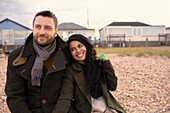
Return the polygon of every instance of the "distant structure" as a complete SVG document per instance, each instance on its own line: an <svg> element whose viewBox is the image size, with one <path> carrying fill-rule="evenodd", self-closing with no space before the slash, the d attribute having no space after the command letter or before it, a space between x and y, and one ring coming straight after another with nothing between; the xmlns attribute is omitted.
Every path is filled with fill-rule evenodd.
<svg viewBox="0 0 170 113"><path fill-rule="evenodd" d="M166 27L165 39L164 42L163 42L160 44L165 45L170 46L170 27Z"/></svg>
<svg viewBox="0 0 170 113"><path fill-rule="evenodd" d="M88 6L87 9L87 25L89 28L89 15Z"/></svg>
<svg viewBox="0 0 170 113"><path fill-rule="evenodd" d="M131 47L156 46L165 45L166 37L165 39L166 31L165 27L164 25L160 25L154 26L147 24L139 22L114 22L106 26L99 30L100 36L100 46L103 47ZM170 43L168 42L166 42L166 43Z"/></svg>
<svg viewBox="0 0 170 113"><path fill-rule="evenodd" d="M170 27L166 27L166 34L170 34Z"/></svg>
<svg viewBox="0 0 170 113"><path fill-rule="evenodd" d="M24 44L26 38L30 33L32 30L29 28L14 21L7 18L1 21L0 22L0 48L2 48L4 52L9 52L13 50L19 46Z"/></svg>
<svg viewBox="0 0 170 113"><path fill-rule="evenodd" d="M89 29L80 25L70 22L71 23L63 23L59 24L58 29L58 33L62 38L62 39L66 41L70 35L71 36L73 34L81 34L88 38L92 41L94 41L95 37L95 30L93 29Z"/></svg>

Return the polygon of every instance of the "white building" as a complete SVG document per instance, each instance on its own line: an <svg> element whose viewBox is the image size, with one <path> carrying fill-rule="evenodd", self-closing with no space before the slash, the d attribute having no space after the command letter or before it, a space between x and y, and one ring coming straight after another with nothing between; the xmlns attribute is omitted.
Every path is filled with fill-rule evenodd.
<svg viewBox="0 0 170 113"><path fill-rule="evenodd" d="M163 25L154 26L139 22L114 22L110 24L99 30L100 36L100 40L101 44L103 42L107 43L112 42L119 42L121 41L125 46L126 42L132 41L130 42L136 42L153 41L158 41L163 38L161 36L165 35L165 26Z"/></svg>
<svg viewBox="0 0 170 113"><path fill-rule="evenodd" d="M66 41L70 35L71 36L73 34L81 34L90 39L90 40L94 40L95 38L95 30L93 29L89 29L85 27L78 25L74 23L61 23L63 24L59 24L58 27L58 33L61 38L62 36L62 39Z"/></svg>
<svg viewBox="0 0 170 113"><path fill-rule="evenodd" d="M170 34L170 27L166 27L166 34Z"/></svg>
<svg viewBox="0 0 170 113"><path fill-rule="evenodd" d="M170 27L166 27L166 31L165 38L164 42L162 42L162 45L170 46Z"/></svg>

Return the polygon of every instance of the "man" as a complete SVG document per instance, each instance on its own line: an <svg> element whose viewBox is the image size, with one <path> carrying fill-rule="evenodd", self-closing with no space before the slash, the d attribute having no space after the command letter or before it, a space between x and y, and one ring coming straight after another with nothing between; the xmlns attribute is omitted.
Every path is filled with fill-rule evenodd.
<svg viewBox="0 0 170 113"><path fill-rule="evenodd" d="M58 23L57 19L53 13L49 11L41 11L35 15L33 22L33 32L28 37L23 47L21 47L15 50L9 54L7 70L7 80L5 90L7 97L7 103L11 113L51 113L56 104L58 98L63 76L66 66L66 61L65 53L66 43L57 35L58 29Z"/></svg>

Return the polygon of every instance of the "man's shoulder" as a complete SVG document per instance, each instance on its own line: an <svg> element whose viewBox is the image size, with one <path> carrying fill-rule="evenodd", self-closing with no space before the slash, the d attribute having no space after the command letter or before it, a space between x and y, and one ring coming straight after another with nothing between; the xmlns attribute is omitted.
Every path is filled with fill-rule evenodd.
<svg viewBox="0 0 170 113"><path fill-rule="evenodd" d="M65 48L61 48L61 49L65 56L66 62L67 67L71 65L72 61L72 58L69 51L68 46L63 47Z"/></svg>

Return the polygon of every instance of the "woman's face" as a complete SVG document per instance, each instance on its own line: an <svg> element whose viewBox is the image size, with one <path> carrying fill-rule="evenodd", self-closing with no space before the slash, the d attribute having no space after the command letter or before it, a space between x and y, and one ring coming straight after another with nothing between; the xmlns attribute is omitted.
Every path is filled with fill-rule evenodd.
<svg viewBox="0 0 170 113"><path fill-rule="evenodd" d="M84 64L84 61L86 57L86 50L87 52L86 48L81 42L77 41L72 41L69 46L70 51L72 55L75 60L82 64Z"/></svg>

